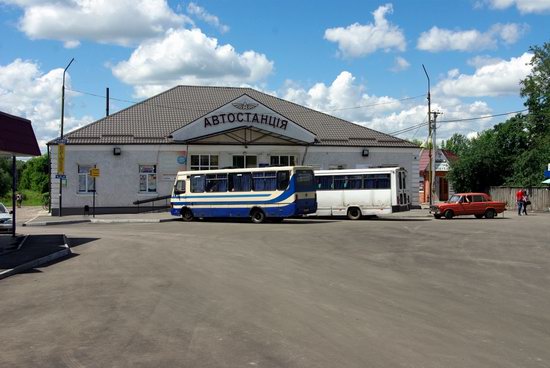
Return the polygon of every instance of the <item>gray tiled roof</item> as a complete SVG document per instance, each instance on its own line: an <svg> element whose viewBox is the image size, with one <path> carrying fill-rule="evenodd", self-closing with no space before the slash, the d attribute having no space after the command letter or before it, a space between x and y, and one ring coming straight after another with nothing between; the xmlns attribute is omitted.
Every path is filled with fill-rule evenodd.
<svg viewBox="0 0 550 368"><path fill-rule="evenodd" d="M412 143L305 107L249 88L198 86L177 86L151 98L69 133L65 136L70 144L149 144L172 143L171 133L219 107L245 94L291 120L316 135L318 140L314 145L350 146L417 147Z"/></svg>

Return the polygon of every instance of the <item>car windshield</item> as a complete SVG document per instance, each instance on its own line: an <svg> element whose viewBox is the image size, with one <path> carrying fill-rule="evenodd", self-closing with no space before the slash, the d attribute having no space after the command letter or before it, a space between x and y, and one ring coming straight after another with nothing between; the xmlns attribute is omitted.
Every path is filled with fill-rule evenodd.
<svg viewBox="0 0 550 368"><path fill-rule="evenodd" d="M458 203L460 201L461 197L462 196L457 195L453 195L448 199L447 203Z"/></svg>

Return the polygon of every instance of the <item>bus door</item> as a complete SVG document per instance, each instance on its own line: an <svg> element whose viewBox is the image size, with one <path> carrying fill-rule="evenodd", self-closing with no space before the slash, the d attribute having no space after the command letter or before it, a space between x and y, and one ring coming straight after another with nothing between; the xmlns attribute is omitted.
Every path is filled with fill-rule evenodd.
<svg viewBox="0 0 550 368"><path fill-rule="evenodd" d="M397 201L398 205L402 206L406 205L410 205L410 197L409 192L407 188L407 174L406 170L398 170L397 173L396 193L397 197Z"/></svg>

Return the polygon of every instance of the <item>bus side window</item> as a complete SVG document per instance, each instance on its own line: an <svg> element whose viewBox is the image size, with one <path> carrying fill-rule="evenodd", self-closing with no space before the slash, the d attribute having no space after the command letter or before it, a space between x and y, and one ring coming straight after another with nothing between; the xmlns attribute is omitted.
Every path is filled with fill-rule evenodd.
<svg viewBox="0 0 550 368"><path fill-rule="evenodd" d="M317 189L320 190L330 190L334 189L333 182L333 176L316 176L315 178L317 185Z"/></svg>
<svg viewBox="0 0 550 368"><path fill-rule="evenodd" d="M229 191L240 192L247 192L252 190L252 179L250 173L234 173L229 175Z"/></svg>
<svg viewBox="0 0 550 368"><path fill-rule="evenodd" d="M338 176L334 176L334 183L333 188L337 190L347 189L347 177L344 175L336 175Z"/></svg>
<svg viewBox="0 0 550 368"><path fill-rule="evenodd" d="M201 193L205 191L205 175L193 175L191 179L191 192L194 193Z"/></svg>
<svg viewBox="0 0 550 368"><path fill-rule="evenodd" d="M288 187L290 179L290 175L289 171L278 171L277 174L277 190L284 190Z"/></svg>
<svg viewBox="0 0 550 368"><path fill-rule="evenodd" d="M174 190L174 194L177 195L184 194L186 190L185 184L186 184L185 180L178 180L175 185Z"/></svg>

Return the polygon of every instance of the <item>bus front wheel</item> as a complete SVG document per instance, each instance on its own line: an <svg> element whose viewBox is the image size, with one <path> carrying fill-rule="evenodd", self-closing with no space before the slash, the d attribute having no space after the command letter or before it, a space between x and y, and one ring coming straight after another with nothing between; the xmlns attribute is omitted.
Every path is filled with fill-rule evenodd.
<svg viewBox="0 0 550 368"><path fill-rule="evenodd" d="M348 209L347 213L347 217L351 220L357 220L361 218L361 212L359 208L356 207L352 207Z"/></svg>
<svg viewBox="0 0 550 368"><path fill-rule="evenodd" d="M189 222L193 220L194 218L192 211L189 209L187 208L182 211L182 217L183 221Z"/></svg>
<svg viewBox="0 0 550 368"><path fill-rule="evenodd" d="M251 211L251 221L254 223L262 223L265 221L266 217L264 212L260 209L256 208Z"/></svg>

